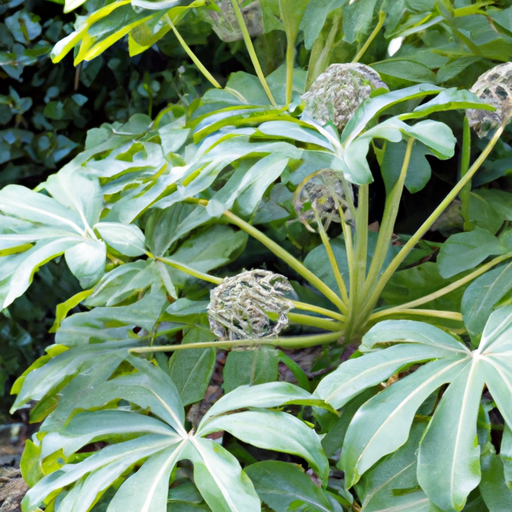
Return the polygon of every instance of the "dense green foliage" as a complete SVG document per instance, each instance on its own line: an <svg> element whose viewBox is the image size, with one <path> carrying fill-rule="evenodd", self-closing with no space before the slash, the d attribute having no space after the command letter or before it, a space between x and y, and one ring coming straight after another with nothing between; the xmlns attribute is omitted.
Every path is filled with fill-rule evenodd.
<svg viewBox="0 0 512 512"><path fill-rule="evenodd" d="M40 106L9 94L5 122L24 123L32 138L21 154L8 156L14 179L23 180L19 161L53 167L27 148L42 136L37 119L50 119L73 146L62 158L74 157L35 187L10 184L0 190L0 300L13 334L34 290L46 295L49 279L32 283L35 272L63 278L50 292L66 298L56 307L55 342L14 384L14 410L36 400L30 419L43 424L25 449L21 470L32 488L23 501L24 511L177 511L210 510L214 512L383 510L495 512L512 509L511 431L512 358L511 261L512 194L505 190L511 155L507 126L512 114L512 71L507 63L512 53L512 6L506 2L406 0L310 1L265 0L250 3L173 0L123 0L104 2L63 1L65 10L85 9L50 52L60 67L73 51L78 81L99 97L93 108L109 121L88 130L83 149L81 130L93 116L89 100L79 105L77 83L63 82L62 96L45 93ZM12 52L42 48L34 66L47 66L48 43L29 43L43 34L34 15L18 10L2 29L12 34ZM124 111L108 84L107 73L130 92ZM157 55L166 68L155 72L147 55ZM126 64L126 39L129 53L145 72ZM399 50L389 56L388 42L400 40ZM178 76L184 88L167 87ZM5 67L15 80L18 69Z"/></svg>

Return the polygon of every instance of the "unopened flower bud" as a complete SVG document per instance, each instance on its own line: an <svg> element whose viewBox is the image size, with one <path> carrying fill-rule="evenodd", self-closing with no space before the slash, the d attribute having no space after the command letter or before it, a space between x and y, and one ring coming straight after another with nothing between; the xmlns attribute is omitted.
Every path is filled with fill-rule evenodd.
<svg viewBox="0 0 512 512"><path fill-rule="evenodd" d="M316 172L306 178L297 189L294 196L294 207L300 221L311 231L316 231L310 227L309 223L319 219L323 222L325 221L325 229L328 229L329 224L332 222L340 223L341 219L339 209L341 207L346 223L352 220L350 211L348 207L345 195L345 190L339 173L327 168ZM348 187L348 193L352 195L352 189Z"/></svg>
<svg viewBox="0 0 512 512"><path fill-rule="evenodd" d="M313 82L308 92L300 96L305 104L304 113L322 125L332 121L340 133L362 102L367 98L374 89L383 88L388 89L387 85L382 81L379 74L371 68L365 65L357 63L350 63L346 64L333 64Z"/></svg>
<svg viewBox="0 0 512 512"><path fill-rule="evenodd" d="M204 20L210 23L214 31L221 40L225 42L231 42L243 39L243 35L230 0L222 0L216 4L221 11L212 10L200 11ZM242 15L246 26L251 37L257 37L263 33L263 17L261 5L259 1L255 1L241 8Z"/></svg>
<svg viewBox="0 0 512 512"><path fill-rule="evenodd" d="M512 63L509 62L498 65L481 75L470 90L481 99L492 106L496 107L496 111L491 111L475 109L468 109L466 112L470 125L475 131L480 138L499 127L502 123L510 118L512 114Z"/></svg>
<svg viewBox="0 0 512 512"><path fill-rule="evenodd" d="M210 292L210 303L207 307L211 331L221 340L230 340L262 338L268 336L277 336L288 324L287 313L294 308L293 302L285 297L294 291L286 277L266 270L244 271L236 276L227 278Z"/></svg>

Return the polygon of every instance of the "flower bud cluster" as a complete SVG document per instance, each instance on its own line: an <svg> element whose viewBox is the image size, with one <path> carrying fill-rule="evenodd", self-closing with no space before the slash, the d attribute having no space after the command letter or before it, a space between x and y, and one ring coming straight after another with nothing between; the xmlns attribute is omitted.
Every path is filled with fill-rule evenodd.
<svg viewBox="0 0 512 512"><path fill-rule="evenodd" d="M286 277L266 270L255 270L243 272L233 277L225 278L223 282L210 292L210 303L207 307L211 331L221 340L232 340L261 338L269 336L277 336L288 324L287 313L294 308L293 302L285 297L293 293L293 289Z"/></svg>

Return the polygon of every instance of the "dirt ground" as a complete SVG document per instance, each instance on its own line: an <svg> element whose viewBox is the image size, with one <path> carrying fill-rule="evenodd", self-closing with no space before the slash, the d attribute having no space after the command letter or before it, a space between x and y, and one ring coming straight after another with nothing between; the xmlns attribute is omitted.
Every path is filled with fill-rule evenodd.
<svg viewBox="0 0 512 512"><path fill-rule="evenodd" d="M15 424L0 425L0 512L16 512L21 511L20 503L28 488L21 475L19 468L19 464L24 445L26 438L26 430L25 425L17 423Z"/></svg>

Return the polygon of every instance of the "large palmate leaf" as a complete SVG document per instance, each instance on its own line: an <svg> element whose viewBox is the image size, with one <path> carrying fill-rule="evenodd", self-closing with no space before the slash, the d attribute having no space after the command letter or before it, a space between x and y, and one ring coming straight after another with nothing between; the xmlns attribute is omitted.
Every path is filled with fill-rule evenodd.
<svg viewBox="0 0 512 512"><path fill-rule="evenodd" d="M53 197L16 185L9 185L0 191L0 253L3 265L1 296L3 309L24 293L29 286L36 271L47 262L63 254L70 270L79 280L82 287L87 288L95 284L104 274L107 251L107 244L120 252L129 256L144 254L144 235L137 226L99 221L104 205L103 194L97 178L88 178L71 166L57 174L41 185Z"/></svg>
<svg viewBox="0 0 512 512"><path fill-rule="evenodd" d="M30 397L42 397L65 379L76 378L63 388L40 431L29 445L31 457L38 453L41 473L37 482L23 499L24 510L31 511L41 504L52 504L56 511L86 512L95 501L114 485L115 493L109 505L109 510L137 510L164 512L167 508L167 498L173 470L182 458L193 462L195 483L206 502L214 512L259 512L261 504L251 481L242 470L236 458L216 442L205 437L222 429L253 445L296 455L305 459L325 482L328 464L316 432L293 415L259 409L243 412L239 410L253 405L270 407L292 402L317 402L306 392L286 382L251 387L248 393L241 393L240 389L220 399L195 433L184 428L185 412L178 392L169 375L151 362L129 355L125 345L102 345L90 345L91 349L103 348L102 363L95 377L90 371L77 376L76 372L84 369L79 349L72 349L57 355L46 364L28 374L18 387L20 404ZM105 447L94 453L76 455L83 447L97 441L106 443ZM45 387L36 390L33 383L41 371L45 374ZM81 401L76 401L76 391L88 390ZM60 491L62 499L52 502ZM115 370L124 361L123 371ZM54 463L57 454L60 462ZM282 435L274 437L278 430Z"/></svg>
<svg viewBox="0 0 512 512"><path fill-rule="evenodd" d="M360 348L364 355L341 364L339 368L320 383L315 394L338 409L360 392L384 381L389 377L400 372L409 373L367 401L354 416L346 434L340 463L346 474L348 487L356 484L364 473L383 457L395 451L406 442L416 412L427 398L443 384L449 384L429 422L418 452L417 478L421 487L431 501L443 511L462 510L469 494L480 482L480 449L476 443L476 424L483 386L487 386L508 426L512 423L509 400L512 384L512 307L508 306L497 310L490 316L477 349L472 352L461 342L436 327L413 321L385 321L373 327L365 336ZM431 361L411 373L407 371L413 364ZM386 348L389 343L395 344Z"/></svg>

